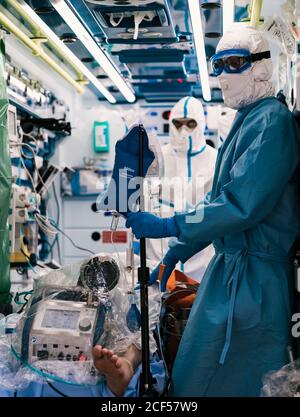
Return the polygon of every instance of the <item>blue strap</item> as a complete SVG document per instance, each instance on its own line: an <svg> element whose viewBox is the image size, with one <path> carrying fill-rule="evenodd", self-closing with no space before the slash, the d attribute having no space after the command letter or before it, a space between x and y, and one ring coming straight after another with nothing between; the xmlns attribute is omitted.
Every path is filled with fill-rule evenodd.
<svg viewBox="0 0 300 417"><path fill-rule="evenodd" d="M187 166L189 182L190 182L192 176L191 163L191 157L193 157L203 152L206 146L205 146L198 151L193 153L192 152L192 146L193 146L192 142L192 138L193 137L189 136L189 146L187 162ZM189 97L185 100L184 105L184 116L185 118L188 117L188 104L192 97Z"/></svg>
<svg viewBox="0 0 300 417"><path fill-rule="evenodd" d="M206 149L206 145L204 145L200 150L192 153L189 155L192 157L196 156L200 154Z"/></svg>
<svg viewBox="0 0 300 417"><path fill-rule="evenodd" d="M188 103L192 97L189 97L185 100L184 105L184 118L187 118L188 116L188 107L187 109Z"/></svg>
<svg viewBox="0 0 300 417"><path fill-rule="evenodd" d="M226 330L226 334L225 341L219 362L222 366L224 363L230 346L231 340L232 331L234 308L236 299L238 282L239 281L240 271L241 266L243 257L246 253L242 250L237 252L234 256L232 260L231 267L227 272L224 278L224 282L230 276L227 286L228 290L232 284L232 286L229 305L229 309Z"/></svg>
<svg viewBox="0 0 300 417"><path fill-rule="evenodd" d="M292 258L288 256L284 255L279 256L259 251L251 251L245 248L239 250L235 249L223 248L218 247L218 245L214 245L217 253L224 254L229 254L233 255L229 268L224 276L223 283L224 285L227 284L228 292L230 292L230 286L231 290L229 305L228 317L227 321L225 342L223 348L220 358L219 363L223 365L230 347L231 341L233 322L234 309L237 293L238 284L242 269L244 266L244 258L247 256L253 256L257 257L274 262L284 263L288 263L292 262Z"/></svg>
<svg viewBox="0 0 300 417"><path fill-rule="evenodd" d="M189 136L189 148L187 156L188 156L187 160L188 178L190 183L192 175L191 162L191 158L200 154L205 150L206 146L205 144L199 151L193 152L192 151L192 138L193 137Z"/></svg>
<svg viewBox="0 0 300 417"><path fill-rule="evenodd" d="M188 179L189 183L191 180L191 158L192 142L192 138L193 137L189 136L189 146L187 162Z"/></svg>

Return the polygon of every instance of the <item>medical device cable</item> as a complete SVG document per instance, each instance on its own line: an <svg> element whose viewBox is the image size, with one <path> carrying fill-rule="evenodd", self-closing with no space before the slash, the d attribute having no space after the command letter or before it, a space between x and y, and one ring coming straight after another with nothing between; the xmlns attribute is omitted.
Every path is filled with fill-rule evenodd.
<svg viewBox="0 0 300 417"><path fill-rule="evenodd" d="M95 255L95 253L88 249L80 247L81 246L76 245L72 239L64 232L60 229L53 219L49 219L50 222L53 226L55 228L70 241L73 246L78 249L89 253L93 255Z"/></svg>
<svg viewBox="0 0 300 417"><path fill-rule="evenodd" d="M38 156L37 154L39 146L38 143L37 139L33 136L29 134L24 134L23 132L22 136L22 140L20 144L21 145L21 153L24 159L32 159L34 160L35 168L37 174L39 178L39 179L45 188L48 193L48 188L44 182L42 177L41 176L37 167L36 157ZM23 142L23 138L24 136L28 137L34 142L36 147L36 151L35 152L31 145L28 144ZM33 156L32 158L29 158L29 156L22 153L22 146L29 148Z"/></svg>
<svg viewBox="0 0 300 417"><path fill-rule="evenodd" d="M134 259L133 244L134 236L132 232L131 235L131 246L130 250L131 254L131 262L132 274L131 276L132 280L131 285L131 289L132 290L128 291L130 307L127 313L126 318L126 322L129 329L129 330L133 332L139 330L141 326L141 314L137 306L136 300L135 285L134 279L135 275L134 276L135 270Z"/></svg>
<svg viewBox="0 0 300 417"><path fill-rule="evenodd" d="M52 383L47 380L47 384L57 393L63 397L69 397L69 396L63 393L55 387L52 385Z"/></svg>
<svg viewBox="0 0 300 417"><path fill-rule="evenodd" d="M59 225L60 223L60 207L58 199L56 189L55 184L53 181L52 186L53 192L56 205L56 212L57 210L56 224ZM58 256L60 265L62 265L62 262L60 248L60 244L58 236L56 236L56 237L52 244L51 249L52 257L53 259L53 253L52 251L55 244L57 245Z"/></svg>
<svg viewBox="0 0 300 417"><path fill-rule="evenodd" d="M125 282L127 282L127 280L125 272L125 266L121 259L119 251L117 248L113 237L116 230L118 226L118 223L120 215L116 212L113 212L113 217L112 222L110 227L111 233L110 237L111 241L110 243L112 244L117 255L118 261L121 267L123 268L121 268L124 281Z"/></svg>
<svg viewBox="0 0 300 417"><path fill-rule="evenodd" d="M38 171L35 157L37 157L33 149L30 145L20 142L22 143L11 143L10 146L15 146L21 148L20 153L20 157L21 163L26 173L32 184L32 185L36 200L36 204L39 199L34 180L32 176L26 166L24 160L28 158L26 155L25 158L22 152L22 147L28 147L32 153L33 157L28 159L33 159L35 164L35 169L43 184L43 181ZM53 227L49 221L48 215L45 216L41 215L39 209L35 204L34 209L35 207L34 217L40 229L47 235L53 238L58 233Z"/></svg>
<svg viewBox="0 0 300 417"><path fill-rule="evenodd" d="M132 287L130 291L128 291L130 308L129 309L126 316L126 322L129 330L133 332L138 330L140 327L140 312L137 307L135 300L134 281L134 257L132 266L131 264L132 272ZM116 230L118 226L118 223L120 216L117 212L113 212L113 218L111 224L111 242L117 255L118 260L122 271L124 282L127 286L127 280L126 276L125 271L126 266L124 264L121 260L119 252L117 248L113 237ZM133 250L133 245L131 249ZM132 261L132 256L131 259Z"/></svg>

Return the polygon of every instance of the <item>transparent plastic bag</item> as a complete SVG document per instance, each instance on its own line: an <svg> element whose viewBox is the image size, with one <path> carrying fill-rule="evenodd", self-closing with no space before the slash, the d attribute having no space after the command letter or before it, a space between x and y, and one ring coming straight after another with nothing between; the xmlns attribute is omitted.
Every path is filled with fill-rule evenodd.
<svg viewBox="0 0 300 417"><path fill-rule="evenodd" d="M300 359L297 360L286 365L284 367L277 371L266 374L263 379L263 386L261 392L261 397L300 397Z"/></svg>
<svg viewBox="0 0 300 417"><path fill-rule="evenodd" d="M122 265L120 257L100 254L61 269L52 271L35 279L32 294L16 326L15 332L8 336L3 337L0 349L0 385L12 389L19 389L34 381L44 382L51 380L75 385L90 386L103 382L103 376L99 375L93 364L92 348L97 344L112 350L119 355L123 355L132 344L141 350L141 339L140 328L133 332L128 328L127 317L131 304L129 295L131 276ZM158 289L149 287L149 304L150 330L153 330L158 320L160 304L160 294ZM150 347L151 354L155 352L156 345L152 335Z"/></svg>

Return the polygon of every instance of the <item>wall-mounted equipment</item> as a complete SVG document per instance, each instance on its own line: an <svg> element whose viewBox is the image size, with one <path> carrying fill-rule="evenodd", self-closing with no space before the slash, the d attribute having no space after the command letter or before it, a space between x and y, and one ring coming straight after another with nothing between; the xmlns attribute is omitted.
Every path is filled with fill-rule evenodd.
<svg viewBox="0 0 300 417"><path fill-rule="evenodd" d="M18 142L17 123L17 117L16 108L15 106L9 105L8 108L8 139L11 144L13 142L16 143Z"/></svg>
<svg viewBox="0 0 300 417"><path fill-rule="evenodd" d="M48 191L50 187L61 170L61 169L57 167L54 165L49 165L45 172L44 172L36 186L36 190L42 197L44 193Z"/></svg>
<svg viewBox="0 0 300 417"><path fill-rule="evenodd" d="M109 124L106 120L101 122L94 122L93 131L93 147L95 152L109 152L110 145L110 141Z"/></svg>
<svg viewBox="0 0 300 417"><path fill-rule="evenodd" d="M70 123L63 119L47 118L41 118L29 117L21 121L21 126L25 133L30 132L32 131L34 127L42 127L50 131L59 132L60 132L66 135L71 135L71 130L72 128Z"/></svg>
<svg viewBox="0 0 300 417"><path fill-rule="evenodd" d="M12 34L14 35L23 43L37 56L41 59L51 68L59 74L76 89L79 93L83 93L84 89L82 85L70 75L70 73L63 69L61 65L56 61L38 44L28 36L20 29L18 25L8 18L5 14L0 11L0 24L5 28Z"/></svg>
<svg viewBox="0 0 300 417"><path fill-rule="evenodd" d="M36 223L33 218L32 213L33 208L36 204L38 196L33 193L29 188L13 184L12 191L12 196L10 208L11 213L9 218L10 230L10 264L16 266L25 265L27 266L30 262L30 255L37 253L38 232Z"/></svg>

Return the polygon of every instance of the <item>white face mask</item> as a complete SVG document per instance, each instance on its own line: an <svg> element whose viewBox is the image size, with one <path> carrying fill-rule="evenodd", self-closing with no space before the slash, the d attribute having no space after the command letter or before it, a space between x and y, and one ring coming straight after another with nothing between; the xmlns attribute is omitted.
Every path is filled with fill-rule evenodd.
<svg viewBox="0 0 300 417"><path fill-rule="evenodd" d="M186 153L189 151L190 147L190 137L192 141L192 148L194 143L197 136L197 128L193 129L191 129L186 126L182 126L178 131L174 126L173 137L173 147L175 151L180 153L181 152Z"/></svg>
<svg viewBox="0 0 300 417"><path fill-rule="evenodd" d="M255 75L250 69L240 74L228 74L224 72L218 77L218 79L223 96L225 104L232 109L239 109L256 102L261 99L275 95L274 94L274 88L271 82L267 81L262 81L255 79Z"/></svg>

